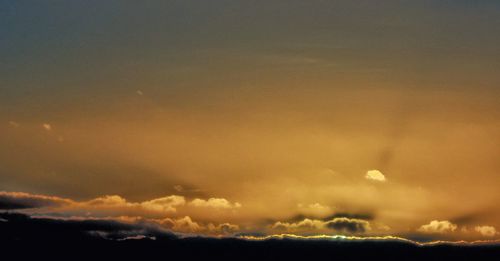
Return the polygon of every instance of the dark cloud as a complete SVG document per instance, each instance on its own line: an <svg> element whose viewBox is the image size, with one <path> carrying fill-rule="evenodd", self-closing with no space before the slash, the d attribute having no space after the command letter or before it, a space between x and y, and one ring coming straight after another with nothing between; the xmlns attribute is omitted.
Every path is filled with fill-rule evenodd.
<svg viewBox="0 0 500 261"><path fill-rule="evenodd" d="M460 225L465 225L470 224L476 222L480 219L482 215L475 213L471 213L467 214L455 217L450 219L451 222Z"/></svg>
<svg viewBox="0 0 500 261"><path fill-rule="evenodd" d="M53 241L70 240L80 240L94 237L104 239L112 239L116 240L121 239L142 237L153 238L175 238L176 236L171 232L154 225L147 223L125 223L113 220L100 219L64 218L36 217L18 213L0 213L0 219L7 221L0 224L2 235L2 240L21 238L27 240L49 240Z"/></svg>
<svg viewBox="0 0 500 261"><path fill-rule="evenodd" d="M294 216L289 219L285 220L287 222L298 222L308 218L312 218L310 217L305 215L299 214ZM268 221L267 219L267 222L272 223L274 223L278 221L278 220L269 219Z"/></svg>
<svg viewBox="0 0 500 261"><path fill-rule="evenodd" d="M375 214L371 213L355 213L339 212L327 217L323 218L324 221L326 221L337 218L342 218L357 219L368 220L372 220L375 218Z"/></svg>
<svg viewBox="0 0 500 261"><path fill-rule="evenodd" d="M325 221L329 221L336 218L362 219L363 220L371 221L375 218L375 214L371 213L354 213L341 212L321 218L318 218L318 217L300 214L294 216L284 221L289 222L297 222L301 221L305 219L315 219ZM265 222L273 224L274 223L278 221L278 220L267 219Z"/></svg>
<svg viewBox="0 0 500 261"><path fill-rule="evenodd" d="M368 230L370 230L370 227L369 222L359 219L351 219L343 217L339 218L335 218L330 221L326 222L326 227L340 232L357 233L362 233Z"/></svg>
<svg viewBox="0 0 500 261"><path fill-rule="evenodd" d="M60 206L66 204L68 204L72 201L56 197L45 196L41 195L35 195L26 193L14 192L0 192L0 209L6 210L23 209Z"/></svg>
<svg viewBox="0 0 500 261"><path fill-rule="evenodd" d="M500 212L496 206L497 205L493 206L489 206L483 209L478 209L480 210L473 211L457 216L455 216L449 219L452 222L456 224L464 226L465 225L476 225L479 223L490 222L490 218L497 216Z"/></svg>

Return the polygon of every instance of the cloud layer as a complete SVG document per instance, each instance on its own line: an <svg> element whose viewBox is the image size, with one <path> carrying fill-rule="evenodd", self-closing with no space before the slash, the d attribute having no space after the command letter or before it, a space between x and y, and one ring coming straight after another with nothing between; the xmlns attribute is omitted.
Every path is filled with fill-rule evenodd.
<svg viewBox="0 0 500 261"><path fill-rule="evenodd" d="M186 216L176 217L183 214L177 212L179 207L183 208L183 212L192 212L199 208L211 208L215 210L234 210L242 207L240 203L233 203L223 198L195 199L188 204L186 199L182 196L172 195L140 202L131 202L120 196L116 195L108 195L96 198L86 201L77 201L57 197L15 192L0 192L0 209L7 210L18 210L30 213L37 218L79 221L86 220L112 220L129 223L138 223L145 222L151 224L155 224L175 232L209 234L213 235L220 234L231 234L239 231L239 226L226 222L219 223L213 222L199 222L193 221L192 217Z"/></svg>
<svg viewBox="0 0 500 261"><path fill-rule="evenodd" d="M55 207L68 205L74 203L72 200L56 197L41 195L32 194L20 192L8 192L0 191L0 209L6 210L19 209L41 208L46 207Z"/></svg>
<svg viewBox="0 0 500 261"><path fill-rule="evenodd" d="M179 195L171 195L138 202L133 202L117 195L107 195L84 201L80 201L52 196L41 195L18 192L0 192L0 209L10 211L14 210L27 214L36 219L42 219L75 221L113 221L131 225L148 225L174 232L195 235L206 235L229 236L241 233L251 233L257 231L264 231L268 234L283 233L291 233L299 235L318 234L361 235L386 235L394 230L386 224L378 221L373 213L367 212L363 214L336 212L331 208L317 203L306 205L299 204L297 210L310 215L299 214L284 221L269 221L265 227L262 223L241 219L236 213L245 210L240 202L232 202L224 198L213 197L206 199L199 198L189 199ZM433 220L428 223L414 229L409 235L415 234L425 234L434 239L447 238L451 235L459 233L470 238L479 237L494 238L499 234L494 226L476 224L473 230L468 230L466 226L460 226L447 220ZM103 232L99 232L103 235L110 236ZM1 222L8 222L2 218ZM137 234L128 236L142 236Z"/></svg>
<svg viewBox="0 0 500 261"><path fill-rule="evenodd" d="M368 221L359 219L340 217L325 221L323 220L309 219L307 218L301 221L292 223L279 221L273 224L271 228L278 230L283 230L291 232L310 231L314 231L318 232L330 230L340 233L349 233L347 234L362 233L371 230L370 224Z"/></svg>

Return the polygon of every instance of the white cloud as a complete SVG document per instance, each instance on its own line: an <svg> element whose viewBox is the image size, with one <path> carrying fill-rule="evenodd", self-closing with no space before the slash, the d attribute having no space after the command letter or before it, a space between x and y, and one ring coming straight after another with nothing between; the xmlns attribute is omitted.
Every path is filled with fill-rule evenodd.
<svg viewBox="0 0 500 261"><path fill-rule="evenodd" d="M202 226L192 220L189 216L184 216L186 217L176 219L166 218L157 222L161 223L160 224L174 231L180 232L191 233L200 232L202 229L203 231Z"/></svg>
<svg viewBox="0 0 500 261"><path fill-rule="evenodd" d="M129 202L125 199L117 195L108 195L96 198L86 202L78 203L76 207L78 209L99 210L119 210L123 211L138 210L136 211L144 210L148 211L161 213L168 212L176 212L176 207L180 206L185 205L185 200L183 196L172 195L141 202Z"/></svg>
<svg viewBox="0 0 500 261"><path fill-rule="evenodd" d="M283 222L278 221L272 225L272 228L281 230L283 229L289 231L305 230L316 229L324 229L325 227L325 222L320 220L315 220L307 218L303 220L298 222L293 223Z"/></svg>
<svg viewBox="0 0 500 261"><path fill-rule="evenodd" d="M147 201L141 203L141 206L146 209L150 210L161 211L170 211L175 212L176 208L174 207L185 205L185 201L184 197L175 195L171 195L173 196L168 196Z"/></svg>
<svg viewBox="0 0 500 261"><path fill-rule="evenodd" d="M241 204L237 202L234 203L234 204L223 198L210 198L207 200L197 198L188 203L192 206L199 207L208 207L222 209L231 209L240 208Z"/></svg>
<svg viewBox="0 0 500 261"><path fill-rule="evenodd" d="M426 233L433 233L442 234L455 231L457 229L457 225L450 222L446 220L444 221L432 220L429 224L423 225L418 229L419 232Z"/></svg>
<svg viewBox="0 0 500 261"><path fill-rule="evenodd" d="M52 130L52 126L48 123L44 123L43 125L42 123L42 126L45 130L50 131Z"/></svg>
<svg viewBox="0 0 500 261"><path fill-rule="evenodd" d="M474 230L484 236L491 237L495 236L497 233L496 229L492 226L476 226Z"/></svg>
<svg viewBox="0 0 500 261"><path fill-rule="evenodd" d="M86 205L95 206L117 206L132 205L132 203L128 203L125 199L117 195L104 195L106 196L99 197L85 202Z"/></svg>
<svg viewBox="0 0 500 261"><path fill-rule="evenodd" d="M386 180L386 179L383 173L382 173L378 170L368 170L365 176L366 179L371 180L382 182L385 182Z"/></svg>
<svg viewBox="0 0 500 261"><path fill-rule="evenodd" d="M211 223L204 225L197 222L193 221L191 217L185 216L185 217L176 219L172 218L167 218L160 220L156 220L156 222L165 227L173 231L187 233L202 233L220 235L225 235L234 233L239 231L239 226L234 224L226 223L218 224L218 225Z"/></svg>

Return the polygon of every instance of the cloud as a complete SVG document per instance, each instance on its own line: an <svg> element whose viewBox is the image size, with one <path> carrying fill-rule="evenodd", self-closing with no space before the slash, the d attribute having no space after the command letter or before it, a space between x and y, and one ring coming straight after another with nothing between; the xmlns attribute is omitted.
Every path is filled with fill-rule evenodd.
<svg viewBox="0 0 500 261"><path fill-rule="evenodd" d="M235 224L227 223L216 224L212 223L202 223L194 221L191 216L186 216L178 218L170 217L159 219L154 219L137 216L110 216L104 217L82 216L51 216L50 213L46 215L30 215L31 218L38 219L46 219L62 221L114 221L125 224L134 225L139 225L143 226L147 225L154 226L158 226L173 232L182 233L195 234L218 235L229 235L234 234L240 230L239 226Z"/></svg>
<svg viewBox="0 0 500 261"><path fill-rule="evenodd" d="M135 237L162 238L175 238L176 236L171 232L152 223L126 223L111 219L77 218L37 217L32 217L26 214L12 213L0 213L0 218L8 220L6 226L2 230L2 238L36 238L40 240L47 240L51 239L60 241L88 239L90 237L98 237L106 239L119 240Z"/></svg>
<svg viewBox="0 0 500 261"><path fill-rule="evenodd" d="M325 222L321 220L309 219L307 218L303 220L298 222L291 223L285 222L281 222L279 221L272 225L272 229L283 230L291 231L293 232L299 230L309 230L313 229L315 230L324 229L325 225Z"/></svg>
<svg viewBox="0 0 500 261"><path fill-rule="evenodd" d="M180 232L185 232L190 233L201 232L202 228L198 223L193 221L189 216L184 216L186 217L175 219L167 218L158 221L160 224L172 230Z"/></svg>
<svg viewBox="0 0 500 261"><path fill-rule="evenodd" d="M104 195L106 196L99 197L88 201L83 203L84 204L90 206L129 206L133 205L132 203L128 203L125 199L117 195Z"/></svg>
<svg viewBox="0 0 500 261"><path fill-rule="evenodd" d="M186 202L184 198L185 197L174 195L170 196L155 199L148 201L142 202L141 205L144 208L149 210L160 211L173 211L171 212L177 211L175 207L185 205Z"/></svg>
<svg viewBox="0 0 500 261"><path fill-rule="evenodd" d="M0 191L0 209L8 210L17 209L27 209L49 207L55 207L60 206L69 205L74 203L74 201L67 199L57 197L41 195L32 194L20 192L10 192Z"/></svg>
<svg viewBox="0 0 500 261"><path fill-rule="evenodd" d="M315 203L306 205L302 204L298 204L298 206L299 212L309 216L320 217L324 217L330 215L333 211L331 207L327 206L318 203Z"/></svg>
<svg viewBox="0 0 500 261"><path fill-rule="evenodd" d="M52 128L51 124L47 123L43 123L45 124L42 124L42 127L47 131L51 131L52 129Z"/></svg>
<svg viewBox="0 0 500 261"><path fill-rule="evenodd" d="M150 237L143 235L136 235L134 236L128 236L124 238L117 239L117 241L136 240L142 240L147 239L156 240L156 237Z"/></svg>
<svg viewBox="0 0 500 261"><path fill-rule="evenodd" d="M237 225L229 223L223 223L216 226L211 223L209 223L207 227L209 230L210 231L220 234L224 234L225 235L229 234L233 234L239 231L240 229L241 228Z"/></svg>
<svg viewBox="0 0 500 261"><path fill-rule="evenodd" d="M334 230L338 232L351 233L362 233L371 230L369 222L365 220L340 217L327 221L312 219L307 218L301 221L292 223L286 222L277 222L272 225L272 229L282 230L286 230L290 232L294 232L308 230Z"/></svg>
<svg viewBox="0 0 500 261"><path fill-rule="evenodd" d="M88 216L90 215L82 216L67 216L61 215L57 213L39 214L35 213L30 215L31 218L40 219L62 220L71 221L82 221L91 220L118 221L118 222L131 224L136 223L145 222L148 220L144 218L137 216L114 216L100 217Z"/></svg>
<svg viewBox="0 0 500 261"><path fill-rule="evenodd" d="M364 220L358 219L340 218L336 218L326 223L326 227L332 229L337 230L335 231L354 233L362 233L371 229L369 222Z"/></svg>
<svg viewBox="0 0 500 261"><path fill-rule="evenodd" d="M0 192L0 209L9 210L18 209L37 218L46 219L54 219L70 221L96 220L113 220L130 224L143 222L156 224L176 232L209 234L224 235L236 232L240 229L237 225L229 223L197 223L190 216L178 217L177 211L179 207L186 205L186 200L183 196L173 195L162 197L140 202L131 202L124 198L118 195L107 195L84 201L77 201L57 197L17 192ZM232 203L222 198L211 198L207 200L201 199L196 199L190 202L191 209L182 209L188 212L198 208L231 209L240 208L242 204L236 203Z"/></svg>
<svg viewBox="0 0 500 261"><path fill-rule="evenodd" d="M423 225L418 229L419 232L433 234L442 234L455 231L457 229L457 225L452 223L451 222L446 220L444 221L432 220L429 224Z"/></svg>
<svg viewBox="0 0 500 261"><path fill-rule="evenodd" d="M50 208L50 212L73 213L83 213L92 212L92 214L100 214L116 216L131 215L146 215L150 214L157 215L163 215L176 212L178 207L186 204L186 200L183 196L173 195L158 198L140 202L131 202L118 195L107 195L99 197L86 201L78 201L52 196L38 195L20 192L0 192L0 209L38 209L39 214L44 212L39 208ZM210 201L213 205L219 201L214 202Z"/></svg>
<svg viewBox="0 0 500 261"><path fill-rule="evenodd" d="M374 214L369 212L359 213L350 213L338 212L324 219L322 219L326 221L329 220L336 218L340 218L342 217L352 219L372 220L373 220L375 216Z"/></svg>
<svg viewBox="0 0 500 261"><path fill-rule="evenodd" d="M365 176L366 179L376 181L383 182L387 181L383 173L378 170L368 170Z"/></svg>
<svg viewBox="0 0 500 261"><path fill-rule="evenodd" d="M189 205L197 207L207 207L221 209L233 209L240 208L242 205L240 203L236 202L234 204L223 198L210 198L207 200L196 198L189 203Z"/></svg>
<svg viewBox="0 0 500 261"><path fill-rule="evenodd" d="M477 226L473 229L477 232L484 236L488 237L492 237L496 235L497 233L495 227L491 226Z"/></svg>
<svg viewBox="0 0 500 261"><path fill-rule="evenodd" d="M209 223L205 225L197 222L193 221L191 217L185 216L186 217L174 219L170 218L166 218L161 220L156 220L156 222L169 229L176 232L191 233L202 233L207 234L226 235L233 234L239 231L239 226L234 224L227 223L217 224Z"/></svg>
<svg viewBox="0 0 500 261"><path fill-rule="evenodd" d="M129 202L125 199L120 196L116 195L106 195L88 201L74 204L75 209L90 210L110 210L127 212L130 211L137 211L140 215L140 211L148 212L167 213L172 212L176 212L176 207L180 206L185 205L185 201L184 197L176 195L167 196L146 201L140 202Z"/></svg>

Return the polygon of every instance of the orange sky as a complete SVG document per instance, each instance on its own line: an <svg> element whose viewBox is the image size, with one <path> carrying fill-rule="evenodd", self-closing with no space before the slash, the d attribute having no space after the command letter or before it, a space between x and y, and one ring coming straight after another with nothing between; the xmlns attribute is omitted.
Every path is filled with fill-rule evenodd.
<svg viewBox="0 0 500 261"><path fill-rule="evenodd" d="M322 1L257 4L218 1L211 6L187 1L159 3L136 7L130 2L117 9L110 4L101 5L68 3L43 6L42 10L20 3L0 4L0 32L5 32L0 51L6 62L0 64L0 183L0 200L45 203L23 210L31 214L102 218L107 217L130 221L147 220L180 232L205 234L264 233L376 235L426 236L443 239L497 239L500 226L499 192L500 116L498 64L500 38L494 30L500 24L498 4L483 0L473 3L428 1L403 5L387 1L354 5L347 1L327 3Z"/></svg>

